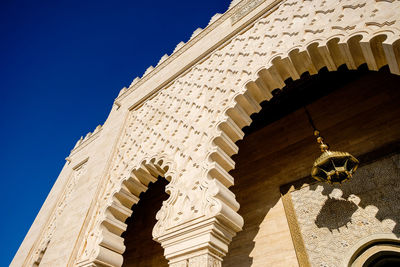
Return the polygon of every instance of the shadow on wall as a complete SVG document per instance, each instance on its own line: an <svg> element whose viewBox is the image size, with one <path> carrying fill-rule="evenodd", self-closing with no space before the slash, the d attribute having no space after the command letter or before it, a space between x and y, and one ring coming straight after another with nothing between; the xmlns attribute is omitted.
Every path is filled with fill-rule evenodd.
<svg viewBox="0 0 400 267"><path fill-rule="evenodd" d="M324 186L321 194L328 197L315 220L315 224L320 228L325 227L331 231L338 230L349 223L352 223L352 215L360 208L365 210L367 207L376 211L375 218L381 222L387 219L393 221L395 225L392 231L396 236L400 238L400 176L400 155L398 154L388 159L392 163L388 165L379 163L370 163L366 166L358 171L351 180L341 185L334 186L323 183L317 183L310 185L310 190L316 190L317 186ZM332 198L331 195L335 189L340 190L342 195L338 198ZM391 145L398 153L400 145ZM366 159L360 161L366 163Z"/></svg>
<svg viewBox="0 0 400 267"><path fill-rule="evenodd" d="M319 228L324 227L328 228L331 231L335 229L339 229L340 227L347 226L348 223L351 223L351 218L353 214L358 208L356 204L350 201L345 200L341 199L332 198L328 196L328 198L324 204L318 215L315 220L315 223Z"/></svg>

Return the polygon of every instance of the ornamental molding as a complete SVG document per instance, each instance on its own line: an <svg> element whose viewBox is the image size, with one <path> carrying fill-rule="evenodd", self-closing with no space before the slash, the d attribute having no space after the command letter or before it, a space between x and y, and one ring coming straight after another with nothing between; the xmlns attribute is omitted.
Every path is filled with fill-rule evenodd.
<svg viewBox="0 0 400 267"><path fill-rule="evenodd" d="M78 140L74 148L72 149L70 154L68 158L67 157L67 161L71 162L71 157L80 151L85 147L91 143L99 137L100 133L102 130L102 126L100 125L98 125L93 132L89 132L84 138L82 137Z"/></svg>

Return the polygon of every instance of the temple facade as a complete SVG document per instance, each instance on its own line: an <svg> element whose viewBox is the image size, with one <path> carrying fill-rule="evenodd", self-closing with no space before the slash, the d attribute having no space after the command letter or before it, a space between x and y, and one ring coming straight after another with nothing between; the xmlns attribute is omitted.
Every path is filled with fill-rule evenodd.
<svg viewBox="0 0 400 267"><path fill-rule="evenodd" d="M179 43L172 54L163 56L155 67L150 67L128 87L121 90L105 123L79 140L66 159L64 167L13 260L10 266L77 266L82 267L105 266L238 267L261 266L390 266L400 266L400 0L234 0L225 13L214 15L206 28L196 30L188 41ZM351 153L360 163L355 173L347 173L349 180L340 184L333 184L313 179L310 174L314 162L322 153L314 135L317 128L331 150ZM341 167L330 161L323 166L339 172Z"/></svg>

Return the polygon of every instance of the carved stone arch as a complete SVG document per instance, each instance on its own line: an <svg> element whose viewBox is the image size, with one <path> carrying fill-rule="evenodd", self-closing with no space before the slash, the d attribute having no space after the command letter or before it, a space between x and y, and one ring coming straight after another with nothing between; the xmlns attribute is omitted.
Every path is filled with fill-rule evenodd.
<svg viewBox="0 0 400 267"><path fill-rule="evenodd" d="M131 213L130 206L139 200L140 193L161 174L171 182L165 187L170 196L161 206L153 232L154 239L161 243L171 266L220 266L231 239L242 228L243 220L238 213L239 205L230 189L235 179L228 173L236 166L231 156L239 152L236 142L244 137L242 128L252 123L250 115L261 110L260 102L271 100L275 91L284 88L288 79L298 80L303 73L316 74L323 68L333 72L343 65L355 70L364 63L372 71L388 66L392 74L400 75L400 0L304 1L292 0L244 0L235 2L225 14L214 16L209 25L186 43L181 42L170 56L164 57L155 68L149 68L141 78L136 78L128 88L124 88L115 101L115 105L100 134L98 130L79 141L67 161L93 153L92 169L98 168L82 188L89 188L91 201L79 213L80 218L74 227L79 236L67 242L71 245L76 240L66 265L89 266L121 266L124 242L120 235L126 227L124 221ZM53 260L64 246L61 242L65 229L55 231L56 218L61 218L56 209L51 208L34 226L42 232L30 236L18 255L27 255L25 263L37 261L56 231L60 237L58 242L49 243L48 260ZM65 197L64 189L59 186L55 194ZM50 199L45 209L57 204ZM71 208L80 205L77 198ZM104 152L101 144L107 144Z"/></svg>
<svg viewBox="0 0 400 267"><path fill-rule="evenodd" d="M121 180L117 188L107 199L107 203L104 210L99 209L98 214L97 226L92 227L93 231L89 233L88 241L91 237L98 242L89 247L84 247L82 253L91 253L85 256L86 260L81 262L77 262L78 266L92 266L91 264L103 266L122 266L123 260L123 254L125 250L124 239L121 235L127 228L126 220L132 215L132 207L139 202L141 193L146 191L150 183L154 183L159 177L163 177L171 183L176 172L175 164L165 155L158 155L156 156L148 156L143 159L138 167L132 168L131 175ZM167 194L170 191L166 189Z"/></svg>

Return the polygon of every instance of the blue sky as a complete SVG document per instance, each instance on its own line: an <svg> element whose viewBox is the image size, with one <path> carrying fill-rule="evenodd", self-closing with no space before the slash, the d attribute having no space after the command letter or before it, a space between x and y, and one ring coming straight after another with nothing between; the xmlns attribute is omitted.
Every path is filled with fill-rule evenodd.
<svg viewBox="0 0 400 267"><path fill-rule="evenodd" d="M120 89L129 85L135 76L141 76L148 66L157 64L162 55L171 53L180 41L187 41L198 26L204 28L215 13L224 13L228 7L231 0L175 1L91 1L68 0L46 1L1 0L0 5L0 140L1 149L0 156L1 177L0 198L3 208L0 224L0 232L2 239L0 243L0 266L7 266L12 259L64 164L67 156L77 140L99 124L103 124Z"/></svg>

